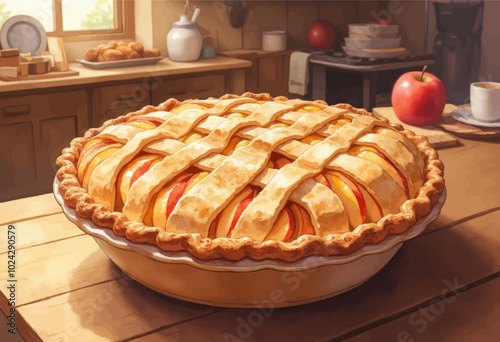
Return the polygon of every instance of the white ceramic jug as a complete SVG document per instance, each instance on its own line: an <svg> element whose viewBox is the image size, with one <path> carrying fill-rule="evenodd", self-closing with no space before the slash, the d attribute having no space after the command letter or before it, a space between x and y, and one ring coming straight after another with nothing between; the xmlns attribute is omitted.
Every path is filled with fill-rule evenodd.
<svg viewBox="0 0 500 342"><path fill-rule="evenodd" d="M199 59L202 46L202 37L200 33L197 29L196 21L200 13L200 9L196 7L191 21L188 19L186 14L182 14L179 21L173 23L172 28L169 32L166 39L168 53L170 60L182 62L194 61Z"/></svg>

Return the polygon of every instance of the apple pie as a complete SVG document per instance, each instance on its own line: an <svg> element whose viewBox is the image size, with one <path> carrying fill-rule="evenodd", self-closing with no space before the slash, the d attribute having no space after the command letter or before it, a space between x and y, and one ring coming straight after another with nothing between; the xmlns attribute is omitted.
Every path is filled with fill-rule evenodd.
<svg viewBox="0 0 500 342"><path fill-rule="evenodd" d="M346 104L328 105L322 101L307 101L245 92L242 96L230 95L202 100L194 99L181 102L171 98L157 107L150 106L106 122L100 128L88 130L82 138L75 138L58 159L59 190L68 206L75 208L78 216L91 219L99 227L112 228L115 234L126 237L133 242L154 244L167 251L186 251L201 259L225 258L230 260L267 258L294 261L308 255L339 255L351 253L367 243L378 243L388 235L404 232L429 212L444 187L443 165L425 137L416 135L398 125Z"/></svg>

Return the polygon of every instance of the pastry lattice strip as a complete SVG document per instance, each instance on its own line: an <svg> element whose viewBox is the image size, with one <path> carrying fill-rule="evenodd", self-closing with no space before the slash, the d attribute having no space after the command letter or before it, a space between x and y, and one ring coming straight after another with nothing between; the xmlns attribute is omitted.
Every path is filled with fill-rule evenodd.
<svg viewBox="0 0 500 342"><path fill-rule="evenodd" d="M303 113L299 113L289 112L281 116L285 118L284 119L280 121L290 122L290 120L289 118L294 116L295 113L295 117L304 115ZM219 122L217 125L228 119L226 119L219 117L215 116L211 116L202 122L202 124L197 127L198 129L203 123L208 123L212 118L212 122L214 121L213 119L218 119L218 123ZM250 128L249 128L246 130L254 133L253 136L258 135L259 131L258 133L259 129L261 132L266 129L259 128L254 127ZM297 145L305 145L304 147L310 148L309 147L311 146L295 141L291 142L290 143L290 144ZM323 127L322 131L326 133L323 134L326 135L331 132L328 132L329 128L325 129ZM294 146L295 148L290 149L292 150L297 150L296 147L298 146ZM128 127L133 128L129 126L124 126L122 125L121 127ZM109 135L110 132L109 131L105 134ZM335 127L335 130L339 129L337 128L339 127ZM131 207L138 207L135 205ZM115 127L119 127L121 126L113 126ZM120 130L116 130L117 133ZM177 142L177 143L182 144L182 143ZM152 115L147 115L150 116L154 116ZM128 128L123 128L126 129L130 129ZM243 131L245 130L241 130L240 132ZM270 173L273 173L272 170ZM144 209L144 205L142 208ZM353 116L355 117L354 113ZM314 130L311 131L314 132ZM269 172L268 173L265 174L269 174ZM303 102L302 105L303 107ZM299 155L301 154L300 152ZM273 169L268 169L271 170Z"/></svg>

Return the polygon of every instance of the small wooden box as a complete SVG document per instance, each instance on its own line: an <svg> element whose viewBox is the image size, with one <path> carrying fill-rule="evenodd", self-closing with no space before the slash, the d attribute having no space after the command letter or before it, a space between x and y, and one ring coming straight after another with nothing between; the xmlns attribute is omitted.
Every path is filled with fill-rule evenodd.
<svg viewBox="0 0 500 342"><path fill-rule="evenodd" d="M17 68L17 72L19 72L20 66L20 53L19 49L6 49L0 51L0 67L15 67Z"/></svg>

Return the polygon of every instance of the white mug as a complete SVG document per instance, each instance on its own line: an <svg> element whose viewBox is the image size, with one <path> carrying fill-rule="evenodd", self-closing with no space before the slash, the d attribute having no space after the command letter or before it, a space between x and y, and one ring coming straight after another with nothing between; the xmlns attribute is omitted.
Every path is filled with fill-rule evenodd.
<svg viewBox="0 0 500 342"><path fill-rule="evenodd" d="M500 83L492 82L477 82L471 84L470 89L471 112L473 117L478 120L488 122L500 120Z"/></svg>

